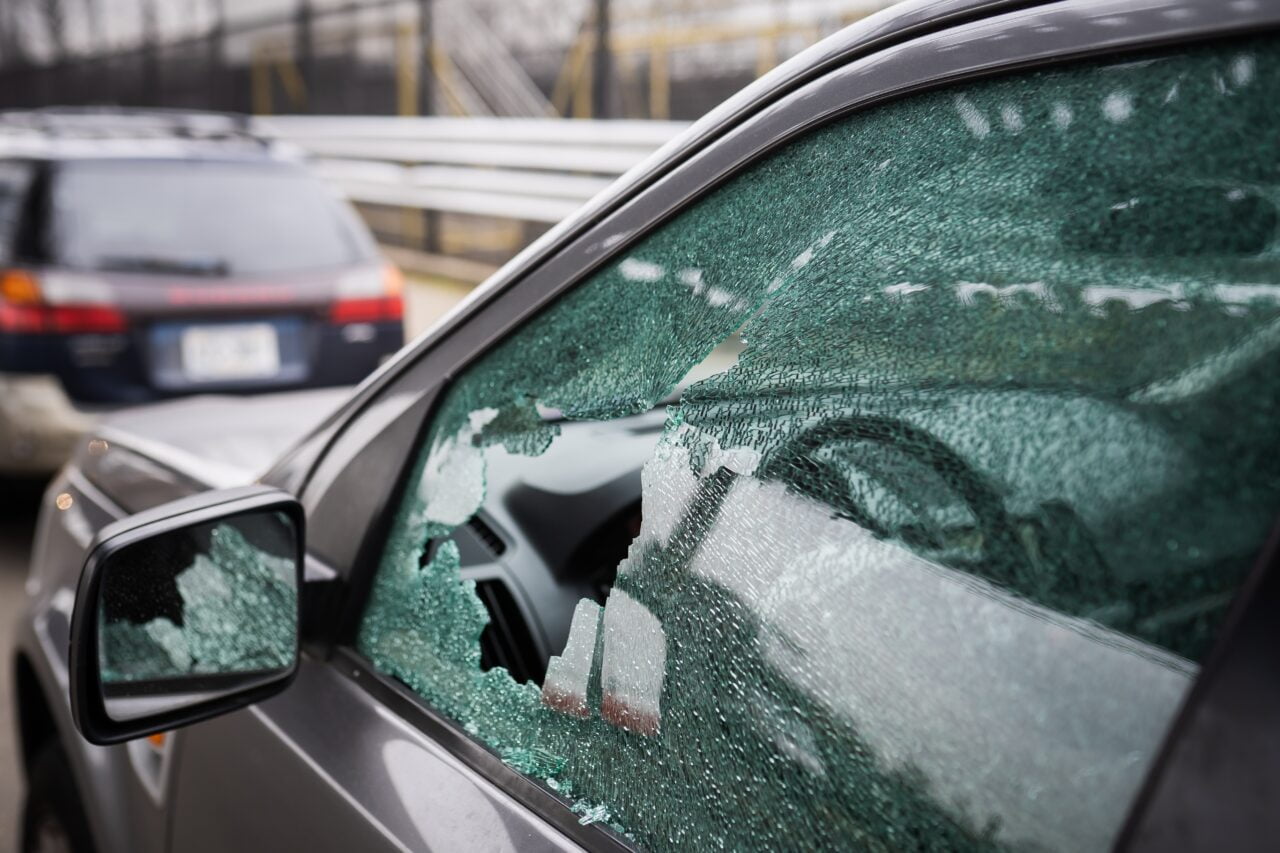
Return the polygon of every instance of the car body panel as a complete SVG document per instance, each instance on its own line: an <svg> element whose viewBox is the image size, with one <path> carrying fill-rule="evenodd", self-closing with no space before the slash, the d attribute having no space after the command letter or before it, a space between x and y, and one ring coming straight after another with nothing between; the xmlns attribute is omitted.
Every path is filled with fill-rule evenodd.
<svg viewBox="0 0 1280 853"><path fill-rule="evenodd" d="M301 391L291 391L253 396L207 395L180 398L137 408L123 409L105 416L99 422L100 429L118 436L121 442L153 448L157 445L184 455L194 462L214 463L237 470L246 481L261 474L290 444L320 421L350 394L349 388L339 387ZM82 467L101 475L105 453L93 452Z"/></svg>
<svg viewBox="0 0 1280 853"><path fill-rule="evenodd" d="M29 664L43 692L44 703L25 702L19 706L19 715L45 712L50 719L39 721L68 745L67 752L94 836L105 849L135 850L141 853L160 853L164 850L167 815L140 783L128 750L94 746L81 739L73 724L69 702L68 658L71 614L84 555L94 532L126 514L76 471L68 469L52 481L44 495L42 504L52 507L58 494L72 498L66 509L41 515L33 545L32 570L26 583L27 603L19 622L15 646ZM32 750L35 745L24 744L24 750Z"/></svg>
<svg viewBox="0 0 1280 853"><path fill-rule="evenodd" d="M385 712L371 712L367 694L332 665L304 657L294 688L257 706L205 723L196 737L191 730L175 733L181 742L174 813L173 850L219 851L233 848L331 850L452 850L541 851L578 849L405 720ZM228 744L235 747L228 761Z"/></svg>

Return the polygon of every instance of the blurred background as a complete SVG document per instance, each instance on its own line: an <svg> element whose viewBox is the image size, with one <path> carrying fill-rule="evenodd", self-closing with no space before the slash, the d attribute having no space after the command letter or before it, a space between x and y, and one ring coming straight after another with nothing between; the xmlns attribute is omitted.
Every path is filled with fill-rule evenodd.
<svg viewBox="0 0 1280 853"><path fill-rule="evenodd" d="M125 406L194 393L235 394L354 383L517 252L723 99L796 52L887 4L880 0L366 0L4 0L0 6L0 635L0 852L12 849L21 803L10 716L8 656L42 485L94 419Z"/></svg>
<svg viewBox="0 0 1280 853"><path fill-rule="evenodd" d="M882 7L884 0L519 0L8 0L0 5L0 108L95 104L233 111L282 119L259 125L261 133L295 142L319 158L314 167L352 198L377 237L408 272L441 278L442 292L410 318L421 322L474 283L691 121L798 50ZM450 117L447 125L402 120L396 128L359 117ZM501 128L480 120L491 117L526 119L519 128ZM610 120L610 127L559 121L564 119ZM504 170L503 180L466 172Z"/></svg>

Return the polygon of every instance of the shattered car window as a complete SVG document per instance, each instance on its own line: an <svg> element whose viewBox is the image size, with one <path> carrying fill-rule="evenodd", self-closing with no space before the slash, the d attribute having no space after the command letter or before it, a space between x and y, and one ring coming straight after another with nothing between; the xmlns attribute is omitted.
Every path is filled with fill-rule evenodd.
<svg viewBox="0 0 1280 853"><path fill-rule="evenodd" d="M208 547L199 549L188 561L174 561L172 550L187 547L205 531L179 531L162 550L144 541L152 550L123 556L120 566L107 566L100 621L101 677L104 683L136 682L196 675L215 675L284 669L292 665L296 649L297 619L296 559L253 545L235 523L219 523L207 532Z"/></svg>
<svg viewBox="0 0 1280 853"><path fill-rule="evenodd" d="M433 422L391 530L359 637L359 650L517 768L564 797L584 823L603 822L644 848L1100 849L1108 846L1280 505L1280 461L1272 447L1280 420L1280 250L1277 245L1280 54L1268 39L971 83L862 111L788 145L641 241L474 364L451 389ZM504 453L540 458L573 421L625 418L655 407L716 345L738 331L746 345L730 367L690 385L671 409L641 476L641 528L600 602L583 595L541 685L481 665L481 636L491 618L450 537L486 508L486 464Z"/></svg>

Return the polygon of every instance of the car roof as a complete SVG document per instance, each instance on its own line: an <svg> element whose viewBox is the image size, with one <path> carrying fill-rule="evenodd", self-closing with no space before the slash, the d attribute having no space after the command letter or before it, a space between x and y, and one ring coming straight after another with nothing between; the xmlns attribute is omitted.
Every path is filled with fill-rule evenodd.
<svg viewBox="0 0 1280 853"><path fill-rule="evenodd" d="M114 140L109 143L59 142L53 143L6 139L0 134L0 158L7 159L53 161L125 160L142 162L160 160L212 160L234 162L273 163L289 163L298 158L284 152L271 152L240 150L230 147L163 144L152 141Z"/></svg>
<svg viewBox="0 0 1280 853"><path fill-rule="evenodd" d="M252 133L248 116L231 113L155 109L91 108L55 107L20 111L0 111L0 156L48 160L81 159L222 159L243 161L298 160L301 156L295 148L266 140Z"/></svg>

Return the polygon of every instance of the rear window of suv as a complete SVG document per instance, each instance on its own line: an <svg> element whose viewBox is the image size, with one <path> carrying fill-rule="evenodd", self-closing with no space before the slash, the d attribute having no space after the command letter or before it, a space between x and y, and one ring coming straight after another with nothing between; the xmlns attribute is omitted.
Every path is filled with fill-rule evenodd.
<svg viewBox="0 0 1280 853"><path fill-rule="evenodd" d="M220 275L249 275L342 266L373 260L372 240L347 206L302 169L287 164L189 160L94 160L61 164L53 177L47 249L53 264L85 270Z"/></svg>

